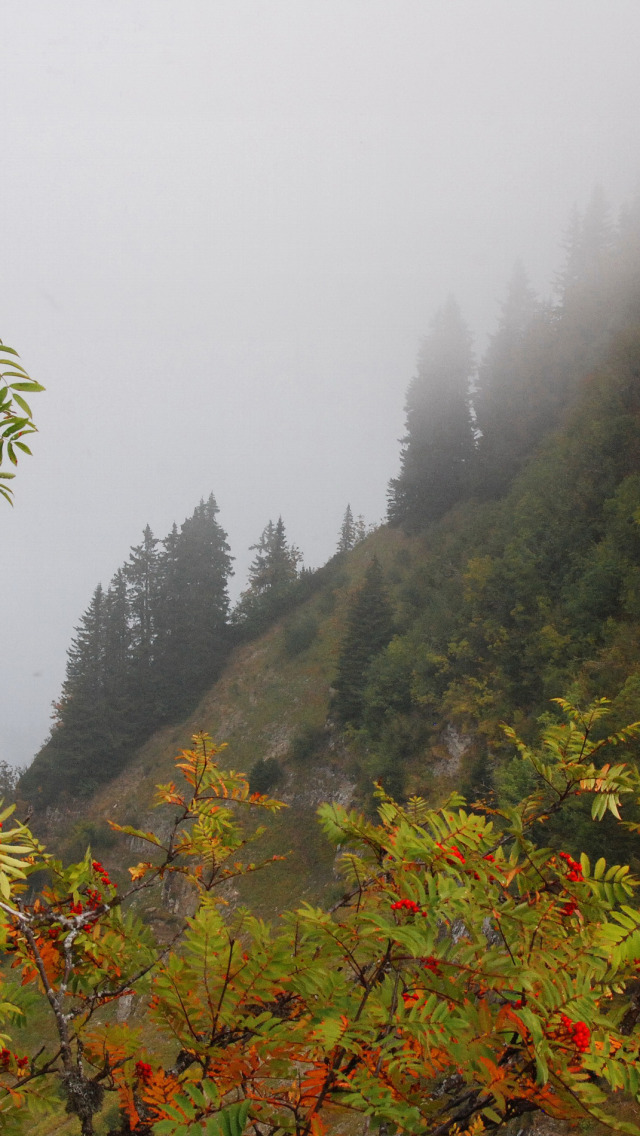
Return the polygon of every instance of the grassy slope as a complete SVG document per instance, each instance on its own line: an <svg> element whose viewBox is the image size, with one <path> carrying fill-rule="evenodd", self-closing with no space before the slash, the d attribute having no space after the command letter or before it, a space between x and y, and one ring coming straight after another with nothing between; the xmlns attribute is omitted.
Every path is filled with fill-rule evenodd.
<svg viewBox="0 0 640 1136"><path fill-rule="evenodd" d="M149 807L156 783L172 779L174 758L196 731L204 730L228 745L221 762L248 772L259 758L276 757L285 771L285 780L272 791L291 806L271 824L262 846L263 854L291 851L288 860L246 880L240 893L229 895L232 901L247 902L261 916L269 917L304 900L317 901L337 890L332 851L325 845L314 817L321 800L338 799L348 804L375 763L359 744L347 745L337 732L327 727L320 750L306 762L295 762L290 751L297 733L305 727L323 727L330 704L330 687L349 599L374 551L381 562L406 634L411 630L413 613L427 595L430 603L451 583L454 606L467 556L472 555L481 530L488 541L504 506L490 505L477 510L470 504L446 521L438 537L409 539L396 530L381 529L354 551L333 588L321 591L260 638L237 649L221 677L185 723L159 731L140 749L130 767L89 801L48 818L46 836L65 856L81 856L89 839L101 858L120 874L140 857L126 839L111 837L104 818L145 827L153 824L154 816ZM475 753L473 743L461 759L456 756L456 741L440 720L433 734L420 742L406 763L407 788L439 795L461 778ZM608 641L589 644L589 667L612 669L611 652L624 640L632 654L623 663L638 667L637 637L633 638L636 621L628 617L608 632ZM317 622L317 635L307 648L292 657L287 650L287 628L303 619ZM55 1133L65 1136L74 1130L73 1123L61 1118L31 1129L38 1136ZM156 909L148 914L169 925L178 919L172 908L182 897L169 894L169 911ZM529 524L537 498L525 494L508 508L524 510ZM432 628L440 618L435 607L426 611ZM412 587L421 593L416 606L407 600ZM580 659L574 673L576 680L586 664ZM24 1036L24 1049L30 1048L31 1037ZM543 526L550 524L545 511Z"/></svg>
<svg viewBox="0 0 640 1136"><path fill-rule="evenodd" d="M330 690L347 605L374 551L391 579L402 582L396 564L413 542L399 532L381 528L349 556L334 588L322 590L258 639L236 648L222 676L183 723L158 730L138 752L129 767L88 801L76 807L71 801L36 826L46 842L65 858L82 856L88 843L117 873L138 858L127 839L112 836L105 820L145 827L155 822L150 806L156 784L175 778L174 760L182 748L189 747L192 734L202 730L227 747L220 759L221 764L248 773L258 759L277 758L285 777L271 792L290 806L269 823L269 831L254 854L291 853L287 860L244 882L242 896L261 916L269 916L304 899L316 902L327 887L334 885L333 852L324 841L314 815L321 801L336 799L348 805L353 798L359 770L358 759L335 730L325 725L330 703ZM306 761L294 761L290 750L297 733L308 727L325 728L318 751ZM287 629L298 621L317 622L317 635L307 648L291 658L287 650Z"/></svg>

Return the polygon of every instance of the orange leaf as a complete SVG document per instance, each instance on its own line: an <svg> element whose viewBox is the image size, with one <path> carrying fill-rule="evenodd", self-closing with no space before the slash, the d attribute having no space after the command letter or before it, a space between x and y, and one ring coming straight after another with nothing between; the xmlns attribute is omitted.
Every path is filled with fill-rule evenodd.
<svg viewBox="0 0 640 1136"><path fill-rule="evenodd" d="M153 868L152 862L140 862L134 867L129 867L128 871L132 878L132 881L142 878L147 872Z"/></svg>

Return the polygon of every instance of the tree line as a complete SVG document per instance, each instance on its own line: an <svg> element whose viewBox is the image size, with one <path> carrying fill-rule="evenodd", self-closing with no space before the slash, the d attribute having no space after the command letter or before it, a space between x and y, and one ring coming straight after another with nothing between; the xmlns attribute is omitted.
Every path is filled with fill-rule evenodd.
<svg viewBox="0 0 640 1136"><path fill-rule="evenodd" d="M614 227L601 193L595 192L584 215L574 214L566 235L564 265L557 278L555 302L543 303L535 294L520 264L513 273L496 331L479 366L475 368L470 335L455 300L449 299L438 313L420 351L416 373L407 391L407 422L399 475L389 483L389 524L418 534L460 506L484 507L505 496L549 432L560 427L583 390L586 375L602 361L617 332L633 323L640 309L637 266L640 262L640 203L625 212ZM98 781L118 771L132 751L157 725L183 717L217 676L232 645L260 633L331 580L337 565L367 534L363 519L346 507L334 556L322 569L305 569L300 551L288 538L282 518L270 520L254 546L248 582L235 608L230 611L227 586L232 560L213 496L161 542L148 529L106 591L98 587L78 627L51 737L20 784L25 795L51 798L63 787L90 791ZM432 619L433 598L418 579L403 606L411 615L411 629L393 619L379 565L373 566L348 616L337 664L333 710L340 724L367 730L386 754L379 761L394 771L393 790L400 793L397 747L415 748L415 720L418 704L431 712L454 687L464 714L477 703L471 684L499 686L494 719L540 702L541 690L571 680L570 668L556 664L563 651L575 654L575 634L555 626L548 643L533 614L513 615L527 608L524 562L539 561L555 530L552 526L539 535L535 551L521 550L497 589L498 631L493 616L469 615L467 598L475 584L461 589L455 573L445 571L438 587L438 619ZM554 591L553 582L580 575L572 560L561 557L557 566L538 564L539 594ZM570 602L595 594L593 580L612 584L616 572L597 564ZM475 540L470 532L457 542L471 556ZM626 441L611 458L619 463L633 447ZM578 542L594 524L585 516ZM389 729L394 735L390 747L379 739ZM527 624L527 651L517 645ZM412 727L397 730L398 715ZM555 605L557 588L545 603ZM496 559L493 548L480 551ZM603 438L592 438L595 451Z"/></svg>
<svg viewBox="0 0 640 1136"><path fill-rule="evenodd" d="M502 305L498 327L479 366L475 367L471 335L453 296L438 311L419 353L416 372L406 396L406 427L399 474L389 485L388 520L415 533L445 514L451 507L472 497L485 501L503 494L543 436L558 425L580 379L602 359L613 336L637 316L639 293L637 267L640 260L640 201L623 211L615 226L601 191L595 190L583 215L575 211L566 232L564 264L556 280L554 301L544 301L537 297L520 262L516 265Z"/></svg>
<svg viewBox="0 0 640 1136"><path fill-rule="evenodd" d="M424 343L407 397L407 425L398 477L390 483L389 523L413 538L403 546L379 543L385 571L373 564L353 595L338 656L332 714L348 730L368 778L377 775L397 798L412 784L428 792L434 758L448 723L474 740L461 775L470 796L493 792L515 801L528 788L506 758L500 723L518 715L531 731L555 690L565 689L584 702L599 692L613 699L615 719L640 716L640 463L638 450L640 329L640 203L623 214L617 226L610 225L601 193L595 193L585 215L572 217L554 305L537 300L520 265L515 271L496 332L479 367L474 369L470 336L454 300L444 305ZM631 854L623 833L604 827L601 845ZM586 821L577 804L573 821L577 839Z"/></svg>
<svg viewBox="0 0 640 1136"><path fill-rule="evenodd" d="M256 552L248 572L248 583L234 608L230 607L228 587L233 561L226 533L218 521L219 508L212 494L179 527L175 523L164 539L156 539L149 525L105 590L99 583L75 631L68 653L66 675L59 700L55 703L51 735L19 783L19 793L37 805L54 801L64 791L88 795L123 768L133 751L159 726L183 718L218 676L233 645L260 633L273 621L322 585L323 573L303 569L301 551L288 541L283 518L268 522L252 551ZM366 534L363 518L355 518L347 504L337 543L336 557L349 552Z"/></svg>

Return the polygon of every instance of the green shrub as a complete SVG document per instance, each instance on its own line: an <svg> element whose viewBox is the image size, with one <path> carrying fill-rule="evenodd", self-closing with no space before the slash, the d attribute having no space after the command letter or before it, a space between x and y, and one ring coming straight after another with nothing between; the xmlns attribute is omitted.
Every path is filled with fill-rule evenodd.
<svg viewBox="0 0 640 1136"><path fill-rule="evenodd" d="M263 794L268 792L271 788L282 780L284 772L279 762L274 758L269 758L265 759L259 759L252 767L249 774L249 785L252 793L256 792Z"/></svg>
<svg viewBox="0 0 640 1136"><path fill-rule="evenodd" d="M108 850L117 842L117 838L105 822L99 821L85 820L77 823L71 830L68 842L65 847L65 856L71 859L80 860L85 854L87 847L91 847L93 853L103 852Z"/></svg>
<svg viewBox="0 0 640 1136"><path fill-rule="evenodd" d="M325 731L324 726L305 725L299 730L294 737L291 747L291 755L294 761L301 763L311 760L318 752L321 748L325 737Z"/></svg>
<svg viewBox="0 0 640 1136"><path fill-rule="evenodd" d="M305 613L284 628L284 652L290 658L294 658L307 649L317 638L319 627L318 620L309 613Z"/></svg>

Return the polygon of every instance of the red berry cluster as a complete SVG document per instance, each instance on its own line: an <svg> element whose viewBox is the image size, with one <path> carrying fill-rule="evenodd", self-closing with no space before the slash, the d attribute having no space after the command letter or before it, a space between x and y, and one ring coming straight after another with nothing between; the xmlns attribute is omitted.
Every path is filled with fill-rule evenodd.
<svg viewBox="0 0 640 1136"><path fill-rule="evenodd" d="M391 910L400 910L405 909L411 913L416 914L420 912L420 906L415 901L405 898L391 904Z"/></svg>
<svg viewBox="0 0 640 1136"><path fill-rule="evenodd" d="M569 870L566 878L572 882L583 882L583 875L581 865L568 854L560 851L559 855L561 859L565 861Z"/></svg>
<svg viewBox="0 0 640 1136"><path fill-rule="evenodd" d="M29 1062L28 1056L19 1057L15 1054L5 1047L0 1050L0 1069L5 1070L9 1067L12 1057L15 1061L18 1069L25 1069Z"/></svg>
<svg viewBox="0 0 640 1136"><path fill-rule="evenodd" d="M94 860L92 863L92 867L96 873L100 876L103 885L116 888L116 885L111 880L106 869L103 866L101 862Z"/></svg>
<svg viewBox="0 0 640 1136"><path fill-rule="evenodd" d="M442 851L450 854L459 860L463 864L466 862L464 857L456 845L453 845L449 848L445 848L441 843L437 842L437 846ZM450 864L454 864L454 862L450 857L446 860Z"/></svg>
<svg viewBox="0 0 640 1136"><path fill-rule="evenodd" d="M103 901L103 898L100 892L95 889L87 888L87 909L95 911L100 907Z"/></svg>
<svg viewBox="0 0 640 1136"><path fill-rule="evenodd" d="M442 972L440 968L439 961L435 956L428 956L420 959L422 966L426 969L432 972L435 976L440 976Z"/></svg>
<svg viewBox="0 0 640 1136"><path fill-rule="evenodd" d="M420 1001L420 997L417 993L410 991L404 991L402 994L403 1002L404 1000L405 1007L410 1008Z"/></svg>
<svg viewBox="0 0 640 1136"><path fill-rule="evenodd" d="M482 859L492 864L496 864L497 863L494 856L490 853L487 853ZM496 878L493 874L489 874L488 878L489 882L495 882ZM479 880L480 878L479 874L475 870L473 874L475 879Z"/></svg>
<svg viewBox="0 0 640 1136"><path fill-rule="evenodd" d="M138 1061L135 1065L135 1069L136 1075L143 1083L147 1084L151 1079L153 1075L153 1070L151 1065L142 1061Z"/></svg>
<svg viewBox="0 0 640 1136"><path fill-rule="evenodd" d="M579 906L576 900L571 900L562 904L561 907L562 916L563 918L572 916L579 908Z"/></svg>
<svg viewBox="0 0 640 1136"><path fill-rule="evenodd" d="M591 1034L589 1027L583 1021L574 1022L565 1015L561 1013L561 1018L562 1024L573 1042L577 1050L582 1053L589 1050Z"/></svg>
<svg viewBox="0 0 640 1136"><path fill-rule="evenodd" d="M82 914L84 909L82 903L78 902L72 902L70 905L70 913L78 915Z"/></svg>

